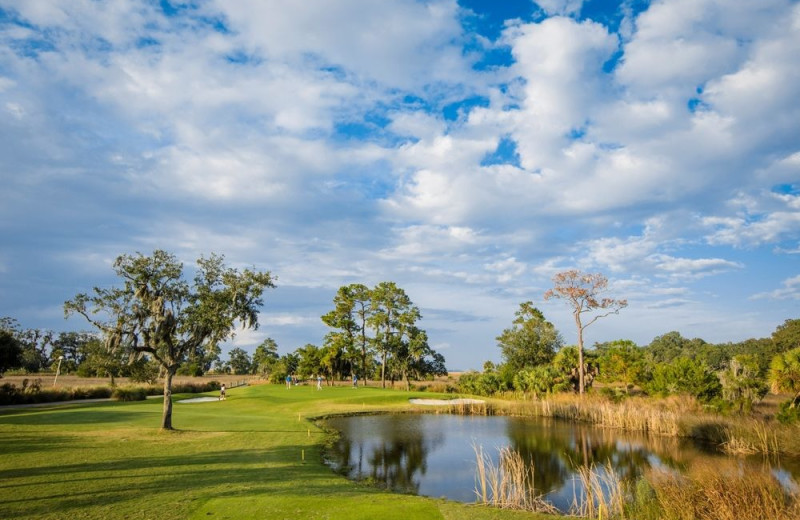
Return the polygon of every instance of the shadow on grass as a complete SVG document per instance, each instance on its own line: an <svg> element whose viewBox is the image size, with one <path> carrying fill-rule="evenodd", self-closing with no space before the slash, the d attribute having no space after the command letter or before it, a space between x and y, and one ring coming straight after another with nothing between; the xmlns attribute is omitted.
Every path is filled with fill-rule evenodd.
<svg viewBox="0 0 800 520"><path fill-rule="evenodd" d="M141 456L83 463L59 464L5 471L0 489L0 518L10 518L58 513L64 518L78 517L99 518L106 516L111 506L121 506L130 511L138 511L148 518L155 515L166 506L182 510L187 515L193 502L225 497L238 497L270 493L289 487L291 483L303 482L303 493L313 497L317 493L329 493L336 479L324 466L302 464L300 453L309 446L290 445L266 449L223 450L187 455L165 456Z"/></svg>
<svg viewBox="0 0 800 520"><path fill-rule="evenodd" d="M96 426L103 423L133 423L137 420L152 420L151 417L161 417L161 405L147 407L143 407L137 403L115 403L111 405L106 402L99 403L59 406L49 408L39 407L35 408L7 410L0 414L0 424L36 426L41 425L70 425L91 424Z"/></svg>
<svg viewBox="0 0 800 520"><path fill-rule="evenodd" d="M55 451L62 449L71 439L64 435L49 434L43 437L41 434L23 433L16 433L13 438L5 439L0 444L0 457L13 454L37 453Z"/></svg>

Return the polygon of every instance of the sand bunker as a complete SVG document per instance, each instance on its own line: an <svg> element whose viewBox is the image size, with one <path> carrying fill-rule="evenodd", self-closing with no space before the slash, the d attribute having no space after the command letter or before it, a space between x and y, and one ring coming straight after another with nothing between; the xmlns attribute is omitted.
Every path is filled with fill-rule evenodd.
<svg viewBox="0 0 800 520"><path fill-rule="evenodd" d="M211 397L207 396L205 397L199 397L181 400L176 402L181 403L197 403L204 402L217 401L220 399L217 397Z"/></svg>
<svg viewBox="0 0 800 520"><path fill-rule="evenodd" d="M423 405L450 405L473 404L482 404L486 401L474 399L460 398L447 400L443 399L410 399L410 403L414 404Z"/></svg>

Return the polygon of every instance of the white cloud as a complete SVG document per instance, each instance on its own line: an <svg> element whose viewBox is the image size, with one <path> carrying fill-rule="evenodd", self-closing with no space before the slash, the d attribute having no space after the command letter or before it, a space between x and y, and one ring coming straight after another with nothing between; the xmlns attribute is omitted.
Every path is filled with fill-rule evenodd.
<svg viewBox="0 0 800 520"><path fill-rule="evenodd" d="M303 326L312 324L316 325L320 320L320 316L304 316L295 314L275 313L266 313L262 312L259 317L259 322L265 326L272 327L283 327L287 326L292 327Z"/></svg>
<svg viewBox="0 0 800 520"><path fill-rule="evenodd" d="M628 14L618 35L597 22L580 21L580 0L542 0L543 13L570 15L511 21L497 43L470 31L455 0L370 2L211 1L165 16L157 2L0 2L13 16L0 27L0 154L5 158L1 176L8 195L0 220L4 251L0 291L17 279L43 278L38 269L58 260L72 277L66 284L90 287L118 253L168 248L190 263L201 253L224 252L235 265L261 265L279 275L279 287L333 294L340 284L395 280L432 312L435 344L448 344L456 359L487 357L497 333L509 324L518 302L540 297L555 272L574 266L613 275L615 291L632 302L626 318L598 329L596 335L653 337L653 322L689 335L728 334L772 326L773 310L736 307L743 297L708 303L716 274L741 273L753 286L777 287L800 237L800 198L796 193L800 169L799 5L788 1L667 0L653 3L637 16L626 1L620 9ZM327 302L270 309L263 319L294 343L318 342L318 315ZM513 66L475 70L476 42L497 52L511 51ZM441 108L474 96L482 101L448 119ZM565 330L571 326L566 308L555 314ZM453 327L447 317L479 317ZM774 263L783 268L764 272L753 266ZM509 157L494 153L502 142Z"/></svg>
<svg viewBox="0 0 800 520"><path fill-rule="evenodd" d="M353 73L361 81L375 81L395 87L413 89L426 84L463 79L469 70L461 57L461 51L456 42L461 38L461 29L456 17L458 7L455 1L438 1L421 3L396 0L373 2L349 0L298 5L294 0L249 0L237 2L215 1L213 12L222 12L234 31L238 32L246 46L271 59L294 62L316 56L329 65ZM431 58L422 60L416 58L423 54ZM359 20L355 27L352 20Z"/></svg>
<svg viewBox="0 0 800 520"><path fill-rule="evenodd" d="M615 237L600 238L587 242L586 247L589 252L588 256L593 264L605 266L613 272L624 272L649 258L657 247L657 243L646 236L630 237L626 239Z"/></svg>
<svg viewBox="0 0 800 520"><path fill-rule="evenodd" d="M521 278L527 270L527 266L513 257L509 257L490 263L484 265L485 269L491 272L497 273L498 277L498 283L505 284Z"/></svg>
<svg viewBox="0 0 800 520"><path fill-rule="evenodd" d="M23 107L16 103L10 102L5 105L6 111L19 121L25 116L25 111Z"/></svg>
<svg viewBox="0 0 800 520"><path fill-rule="evenodd" d="M15 86L16 86L16 82L9 78L4 77L0 75L0 93L2 93L7 90Z"/></svg>
<svg viewBox="0 0 800 520"><path fill-rule="evenodd" d="M769 292L758 293L751 296L751 300L767 299L778 300L800 300L800 275L787 279L782 282L783 287Z"/></svg>
<svg viewBox="0 0 800 520"><path fill-rule="evenodd" d="M456 255L485 241L470 227L449 226L413 225L402 229L395 230L397 243L381 252L382 256L388 258L403 258L412 257L419 260L444 255Z"/></svg>
<svg viewBox="0 0 800 520"><path fill-rule="evenodd" d="M698 278L718 274L729 271L738 269L742 269L744 265L738 262L717 258L699 258L695 259L674 257L662 254L657 254L649 257L648 260L653 263L654 267L658 270L666 272L672 277L680 279L683 278Z"/></svg>
<svg viewBox="0 0 800 520"><path fill-rule="evenodd" d="M800 195L768 193L757 197L743 196L731 201L731 205L740 210L735 215L720 217L715 216L703 217L702 222L710 232L706 238L709 244L752 247L768 244L780 243L785 240L797 240L800 236Z"/></svg>
<svg viewBox="0 0 800 520"><path fill-rule="evenodd" d="M529 170L558 167L560 149L569 143L569 131L582 128L586 124L588 107L604 99L602 66L618 47L618 41L603 26L589 21L579 23L567 18L549 18L540 23L521 25L509 30L506 36L516 60L514 71L525 79L524 97L514 133L517 140L522 166Z"/></svg>
<svg viewBox="0 0 800 520"><path fill-rule="evenodd" d="M548 15L568 15L578 13L582 6L584 0L535 0L535 3L539 5Z"/></svg>

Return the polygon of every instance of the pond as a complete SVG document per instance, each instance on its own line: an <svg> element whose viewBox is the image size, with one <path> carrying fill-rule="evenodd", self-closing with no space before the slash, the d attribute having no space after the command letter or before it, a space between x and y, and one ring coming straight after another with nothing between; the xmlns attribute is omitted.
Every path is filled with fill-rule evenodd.
<svg viewBox="0 0 800 520"><path fill-rule="evenodd" d="M542 418L416 414L401 414L328 418L326 426L342 433L327 453L328 463L336 470L355 480L371 480L385 485L392 490L471 503L476 501L476 460L475 447L479 446L497 462L498 449L509 446L534 463L534 481L537 492L561 511L567 511L582 491L575 468L595 464L601 472L609 463L621 478L636 478L650 467L663 467L683 471L690 464L704 463L715 464L728 459L742 466L765 463L761 457L747 459L727 457L706 446L684 439L637 434ZM771 468L786 486L795 486L800 480L800 464L796 461L782 461L784 465Z"/></svg>

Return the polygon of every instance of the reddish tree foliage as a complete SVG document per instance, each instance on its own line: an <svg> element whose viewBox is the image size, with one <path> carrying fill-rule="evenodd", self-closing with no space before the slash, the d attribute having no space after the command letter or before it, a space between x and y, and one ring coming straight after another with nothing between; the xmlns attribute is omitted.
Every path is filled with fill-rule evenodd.
<svg viewBox="0 0 800 520"><path fill-rule="evenodd" d="M583 331L590 325L599 319L618 312L627 305L627 301L599 296L607 290L608 282L606 277L600 273L584 273L574 269L555 274L553 278L554 287L544 293L545 301L554 298L566 300L571 307L578 333L579 371L579 393L583 395L585 388L585 372L583 338ZM593 315L587 323L583 323L583 314L601 311L597 314Z"/></svg>

